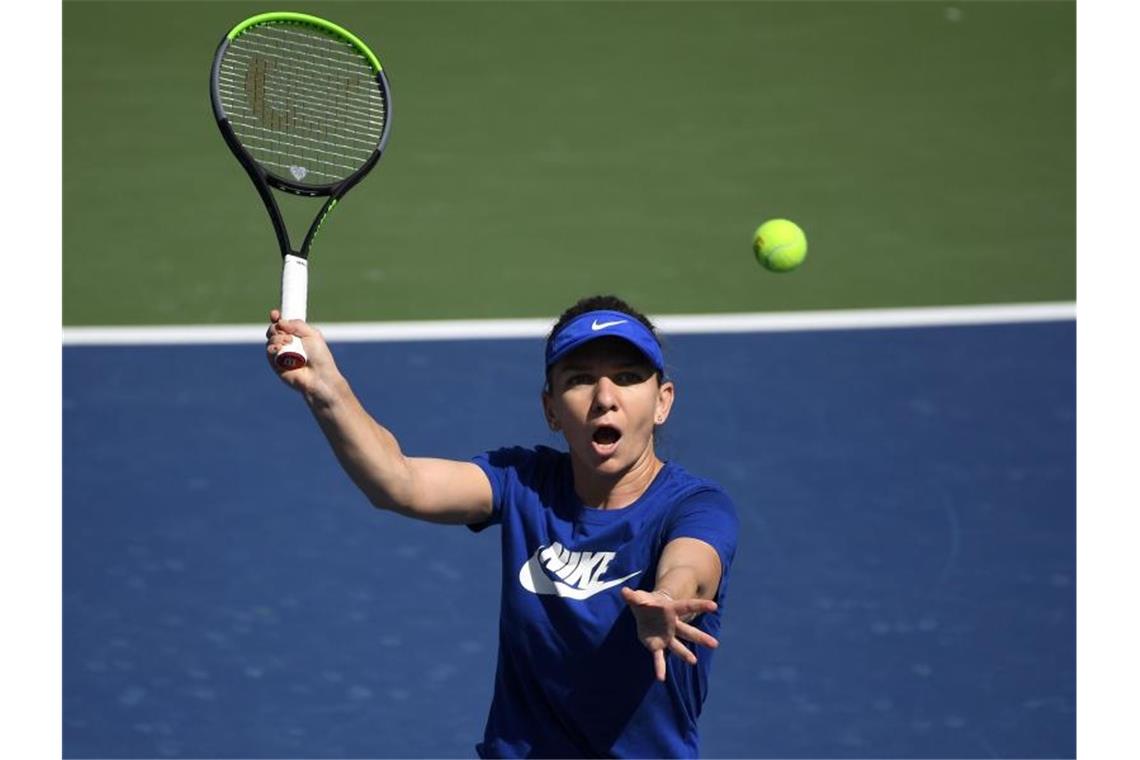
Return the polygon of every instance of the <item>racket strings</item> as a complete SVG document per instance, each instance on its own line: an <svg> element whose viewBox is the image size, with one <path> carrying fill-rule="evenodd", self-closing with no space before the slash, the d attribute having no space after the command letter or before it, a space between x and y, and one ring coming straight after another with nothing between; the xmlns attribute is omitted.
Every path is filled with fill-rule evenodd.
<svg viewBox="0 0 1140 760"><path fill-rule="evenodd" d="M293 24L275 23L252 28L231 42L221 63L217 88L235 133L250 155L272 173L290 181L312 185L334 184L350 176L369 160L383 133L388 108L369 60L350 43L322 30Z"/></svg>
<svg viewBox="0 0 1140 760"><path fill-rule="evenodd" d="M299 114L288 106L293 105L308 109L317 109L327 107L327 102L317 98L307 97L303 94L295 95L288 101L277 99L271 92L260 95L256 93L251 94L248 90L249 85L248 81L238 82L223 74L219 78L219 89L233 96L247 95L262 102L255 104L255 113L262 121L267 119L272 123L287 123L294 128L305 127L303 114ZM372 123L352 115L344 114L337 123L355 130L371 131ZM382 115L383 111L370 112L372 119ZM310 122L307 126L311 129L324 126ZM360 140L375 145L375 139Z"/></svg>

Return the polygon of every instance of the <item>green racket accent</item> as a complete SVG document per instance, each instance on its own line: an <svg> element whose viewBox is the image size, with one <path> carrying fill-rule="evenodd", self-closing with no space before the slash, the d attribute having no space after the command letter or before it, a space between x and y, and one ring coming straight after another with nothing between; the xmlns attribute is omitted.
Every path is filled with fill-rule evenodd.
<svg viewBox="0 0 1140 760"><path fill-rule="evenodd" d="M250 27L267 23L290 23L307 24L333 33L345 39L363 53L377 72L383 70L380 61L364 42L343 27L321 18L307 14L292 12L268 12L251 17L241 22L227 34L227 39L232 41Z"/></svg>
<svg viewBox="0 0 1140 760"><path fill-rule="evenodd" d="M309 239L309 246L311 247L320 231L326 218L338 202L338 199L332 199L322 215L317 221Z"/></svg>

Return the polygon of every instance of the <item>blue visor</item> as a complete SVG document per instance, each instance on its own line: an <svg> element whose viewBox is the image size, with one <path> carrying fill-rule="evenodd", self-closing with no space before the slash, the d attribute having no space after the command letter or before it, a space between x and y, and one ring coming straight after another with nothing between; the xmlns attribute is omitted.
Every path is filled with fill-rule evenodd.
<svg viewBox="0 0 1140 760"><path fill-rule="evenodd" d="M624 339L640 350L657 370L664 373L664 360L660 345L652 332L633 316L619 311L600 310L585 313L570 321L548 343L546 353L546 365L548 369L571 352L594 339L612 337Z"/></svg>

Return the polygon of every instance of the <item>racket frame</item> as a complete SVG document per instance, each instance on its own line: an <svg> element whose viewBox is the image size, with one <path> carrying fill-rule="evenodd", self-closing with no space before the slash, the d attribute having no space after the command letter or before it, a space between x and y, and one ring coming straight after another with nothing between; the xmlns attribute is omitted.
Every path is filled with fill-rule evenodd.
<svg viewBox="0 0 1140 760"><path fill-rule="evenodd" d="M283 260L283 302L289 288L288 281L297 264L307 265L313 242L328 214L345 194L368 174L380 159L386 146L390 131L392 104L388 80L376 55L357 37L343 28L324 19L306 14L286 12L262 13L246 19L227 32L215 52L210 78L210 96L215 119L225 142L251 179L269 215ZM335 34L351 44L366 57L375 70L375 80L385 102L385 116L380 137L371 155L357 170L339 182L319 185L304 185L270 173L259 164L242 145L230 122L221 98L219 87L221 67L230 44L249 28L264 24L280 22L311 25ZM294 248L278 204L272 193L272 189L298 196L327 199L310 225L299 248ZM281 354L278 364L286 369L304 365L305 356L297 341L297 355L293 360ZM305 318L304 303L307 284L306 278L302 287L301 306L302 312L299 316L282 314L284 319Z"/></svg>

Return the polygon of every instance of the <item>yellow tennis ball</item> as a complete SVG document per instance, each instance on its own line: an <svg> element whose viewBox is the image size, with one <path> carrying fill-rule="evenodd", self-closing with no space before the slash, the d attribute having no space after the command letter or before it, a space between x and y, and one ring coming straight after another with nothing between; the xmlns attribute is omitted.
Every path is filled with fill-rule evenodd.
<svg viewBox="0 0 1140 760"><path fill-rule="evenodd" d="M785 272L793 270L803 263L807 252L807 242L803 230L793 222L785 219L773 219L765 222L756 229L753 242L753 248L759 262L766 268L775 272Z"/></svg>

